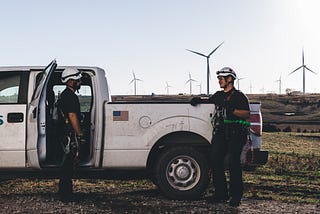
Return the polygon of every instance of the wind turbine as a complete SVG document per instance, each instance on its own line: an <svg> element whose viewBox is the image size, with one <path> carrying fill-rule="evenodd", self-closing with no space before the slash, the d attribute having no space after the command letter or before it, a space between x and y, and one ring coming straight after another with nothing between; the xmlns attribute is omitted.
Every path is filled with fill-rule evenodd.
<svg viewBox="0 0 320 214"><path fill-rule="evenodd" d="M306 69L311 72L315 74L318 74L316 73L307 67L304 63L304 51L302 48L302 66L299 67L295 69L295 70L288 74L289 75L290 75L295 72L301 68L302 68L303 72L303 95L305 95L305 69Z"/></svg>
<svg viewBox="0 0 320 214"><path fill-rule="evenodd" d="M186 50L199 55L205 57L207 60L207 94L209 94L209 79L210 75L209 60L210 56L225 42L223 42L215 48L209 55L206 55L202 53L194 51L187 49Z"/></svg>
<svg viewBox="0 0 320 214"><path fill-rule="evenodd" d="M237 78L237 87L239 91L240 89L239 84L240 80L245 79L243 78Z"/></svg>
<svg viewBox="0 0 320 214"><path fill-rule="evenodd" d="M193 79L192 80L191 75L189 71L189 78L187 82L186 81L186 85L188 82L190 85L190 96L192 93L192 84L193 80L195 82L197 81Z"/></svg>
<svg viewBox="0 0 320 214"><path fill-rule="evenodd" d="M250 83L250 88L249 86L250 92L250 94L252 94L252 90L253 86L252 88L252 83Z"/></svg>
<svg viewBox="0 0 320 214"><path fill-rule="evenodd" d="M173 86L170 86L167 81L166 83L166 87L165 88L168 96L169 92L169 88Z"/></svg>
<svg viewBox="0 0 320 214"><path fill-rule="evenodd" d="M279 94L281 94L281 88L282 80L280 75L280 78L274 82L279 82Z"/></svg>
<svg viewBox="0 0 320 214"><path fill-rule="evenodd" d="M132 71L133 75L133 79L130 81L129 86L133 81L134 85L134 95L136 95L136 82L139 81L143 81L140 79L136 78L134 71L133 73Z"/></svg>
<svg viewBox="0 0 320 214"><path fill-rule="evenodd" d="M199 82L201 83L197 85L199 88L199 94L203 93L202 92L202 82Z"/></svg>

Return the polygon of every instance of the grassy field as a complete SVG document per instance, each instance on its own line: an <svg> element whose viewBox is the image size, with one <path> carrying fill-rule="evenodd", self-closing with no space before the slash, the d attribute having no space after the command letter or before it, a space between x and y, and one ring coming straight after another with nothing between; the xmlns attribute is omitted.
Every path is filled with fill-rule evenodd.
<svg viewBox="0 0 320 214"><path fill-rule="evenodd" d="M263 133L263 149L269 151L269 160L267 164L252 172L244 172L245 190L245 198L266 199L295 202L310 203L320 203L320 133L314 134L309 133L305 134L293 133L285 133L278 132L274 133Z"/></svg>

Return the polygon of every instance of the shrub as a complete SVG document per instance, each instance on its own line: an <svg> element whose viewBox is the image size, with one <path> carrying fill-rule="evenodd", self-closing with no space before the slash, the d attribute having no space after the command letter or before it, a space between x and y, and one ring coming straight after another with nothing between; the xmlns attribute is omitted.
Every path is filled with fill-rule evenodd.
<svg viewBox="0 0 320 214"><path fill-rule="evenodd" d="M285 128L284 127L283 132L291 132L292 131L290 126L289 126Z"/></svg>
<svg viewBox="0 0 320 214"><path fill-rule="evenodd" d="M279 130L275 125L271 124L263 124L263 132L279 132Z"/></svg>

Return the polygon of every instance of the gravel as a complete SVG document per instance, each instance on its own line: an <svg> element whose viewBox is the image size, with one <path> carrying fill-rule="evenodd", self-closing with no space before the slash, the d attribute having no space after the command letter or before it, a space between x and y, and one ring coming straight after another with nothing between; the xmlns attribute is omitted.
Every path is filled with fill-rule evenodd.
<svg viewBox="0 0 320 214"><path fill-rule="evenodd" d="M316 204L311 204L289 203L271 200L257 200L244 198L239 208L233 208L226 204L210 204L206 202L205 198L197 201L180 201L165 199L154 185L147 181L115 181L93 180L75 180L74 194L70 202L61 202L56 192L58 180L43 180L17 179L0 182L0 202L1 206L0 213L131 213L182 213L255 213L320 213L320 206Z"/></svg>

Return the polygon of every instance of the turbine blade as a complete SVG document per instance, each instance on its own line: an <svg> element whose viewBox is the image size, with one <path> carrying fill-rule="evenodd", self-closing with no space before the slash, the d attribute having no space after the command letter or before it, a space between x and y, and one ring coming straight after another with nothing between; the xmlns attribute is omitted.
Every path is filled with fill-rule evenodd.
<svg viewBox="0 0 320 214"><path fill-rule="evenodd" d="M287 75L290 75L298 70L304 66L301 66L299 67Z"/></svg>
<svg viewBox="0 0 320 214"><path fill-rule="evenodd" d="M133 83L135 80L136 79L134 79L130 81L129 85Z"/></svg>
<svg viewBox="0 0 320 214"><path fill-rule="evenodd" d="M306 69L315 74L317 74L317 73L313 71L306 66L304 66Z"/></svg>
<svg viewBox="0 0 320 214"><path fill-rule="evenodd" d="M207 56L201 53L187 49L186 50L199 55L207 58Z"/></svg>
<svg viewBox="0 0 320 214"><path fill-rule="evenodd" d="M210 57L224 42L224 41L214 49L207 57Z"/></svg>

